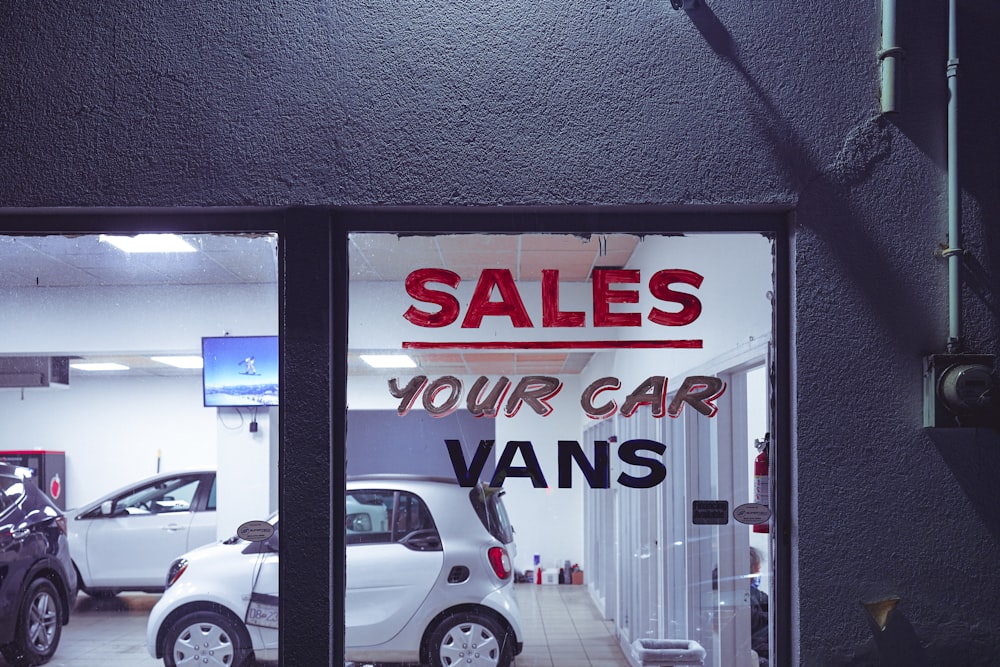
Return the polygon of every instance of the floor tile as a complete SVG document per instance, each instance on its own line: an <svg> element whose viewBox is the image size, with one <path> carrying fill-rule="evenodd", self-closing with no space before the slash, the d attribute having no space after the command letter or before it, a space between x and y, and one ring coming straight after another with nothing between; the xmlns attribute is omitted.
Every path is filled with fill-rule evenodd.
<svg viewBox="0 0 1000 667"><path fill-rule="evenodd" d="M600 616L585 586L518 584L514 589L522 614L522 621L525 631L525 650L515 661L515 667L629 667L630 663L621 650L612 624L604 621Z"/></svg>
<svg viewBox="0 0 1000 667"><path fill-rule="evenodd" d="M515 662L515 667L629 667L629 662L620 650L613 626L600 618L585 586L517 584L514 591L521 609L525 634L525 649ZM145 629L149 611L160 596L143 594L123 594L111 599L99 599L80 594L70 623L64 627L59 649L48 665L52 667L159 667L164 663L149 656L145 647ZM0 667L9 667L7 662L0 658Z"/></svg>

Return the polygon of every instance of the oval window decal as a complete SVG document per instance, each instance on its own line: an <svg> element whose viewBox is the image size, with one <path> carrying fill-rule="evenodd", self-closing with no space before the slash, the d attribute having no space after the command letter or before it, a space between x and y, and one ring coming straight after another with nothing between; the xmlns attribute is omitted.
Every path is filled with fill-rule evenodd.
<svg viewBox="0 0 1000 667"><path fill-rule="evenodd" d="M260 542L268 539L274 534L274 528L269 522L260 520L251 520L240 525L237 531L237 536L242 539L253 542Z"/></svg>
<svg viewBox="0 0 1000 667"><path fill-rule="evenodd" d="M766 523L770 518L771 512L768 506L758 503L747 503L736 507L733 511L733 518L740 523L751 525L757 525Z"/></svg>

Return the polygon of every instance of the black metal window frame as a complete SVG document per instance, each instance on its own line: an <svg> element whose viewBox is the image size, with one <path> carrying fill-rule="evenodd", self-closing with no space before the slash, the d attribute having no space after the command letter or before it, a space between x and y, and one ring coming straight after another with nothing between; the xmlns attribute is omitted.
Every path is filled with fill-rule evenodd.
<svg viewBox="0 0 1000 667"><path fill-rule="evenodd" d="M282 399L280 408L279 496L282 518L280 629L280 664L344 664L344 652L345 470L348 293L349 285L347 242L351 233L386 232L408 235L470 233L608 233L663 234L747 232L764 234L773 240L775 256L774 357L772 367L774 445L772 449L774 530L777 534L774 558L773 621L775 629L774 664L791 664L793 622L791 503L792 478L791 415L791 212L787 209L673 210L656 207L405 207L226 209L170 208L142 209L0 209L0 235L25 235L172 232L203 233L277 233L279 241L279 323Z"/></svg>

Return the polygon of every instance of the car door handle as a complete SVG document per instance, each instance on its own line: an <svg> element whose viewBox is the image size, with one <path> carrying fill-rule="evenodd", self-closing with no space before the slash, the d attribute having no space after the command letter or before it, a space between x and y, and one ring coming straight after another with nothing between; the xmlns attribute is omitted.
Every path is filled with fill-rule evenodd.
<svg viewBox="0 0 1000 667"><path fill-rule="evenodd" d="M441 540L436 530L431 529L415 530L399 541L402 545L412 550L419 551L437 551L441 550Z"/></svg>
<svg viewBox="0 0 1000 667"><path fill-rule="evenodd" d="M174 532L184 530L184 526L175 523L164 526L162 529L165 531Z"/></svg>

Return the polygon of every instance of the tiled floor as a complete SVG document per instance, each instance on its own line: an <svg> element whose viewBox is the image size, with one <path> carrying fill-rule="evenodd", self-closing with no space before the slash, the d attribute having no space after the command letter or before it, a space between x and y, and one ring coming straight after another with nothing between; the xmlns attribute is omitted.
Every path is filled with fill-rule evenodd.
<svg viewBox="0 0 1000 667"><path fill-rule="evenodd" d="M525 632L525 648L514 664L518 667L628 667L629 663L621 652L611 624L601 620L584 586L517 584L515 590L522 613ZM164 663L150 657L145 648L145 626L149 612L159 595L123 594L108 600L91 598L81 593L70 623L64 627L59 649L49 665L53 667L158 667ZM7 663L0 657L0 667L9 667Z"/></svg>
<svg viewBox="0 0 1000 667"><path fill-rule="evenodd" d="M621 651L612 624L602 619L593 604L585 586L517 584L515 588L525 632L525 645L522 653L515 661L516 667L626 667L630 664Z"/></svg>
<svg viewBox="0 0 1000 667"><path fill-rule="evenodd" d="M53 659L48 663L48 667L162 667L163 662L150 657L145 647L145 629L149 611L158 599L159 595L133 594L122 594L112 599L99 599L80 594L69 624L63 627L63 632L59 647ZM7 667L7 663L0 658L0 666Z"/></svg>

